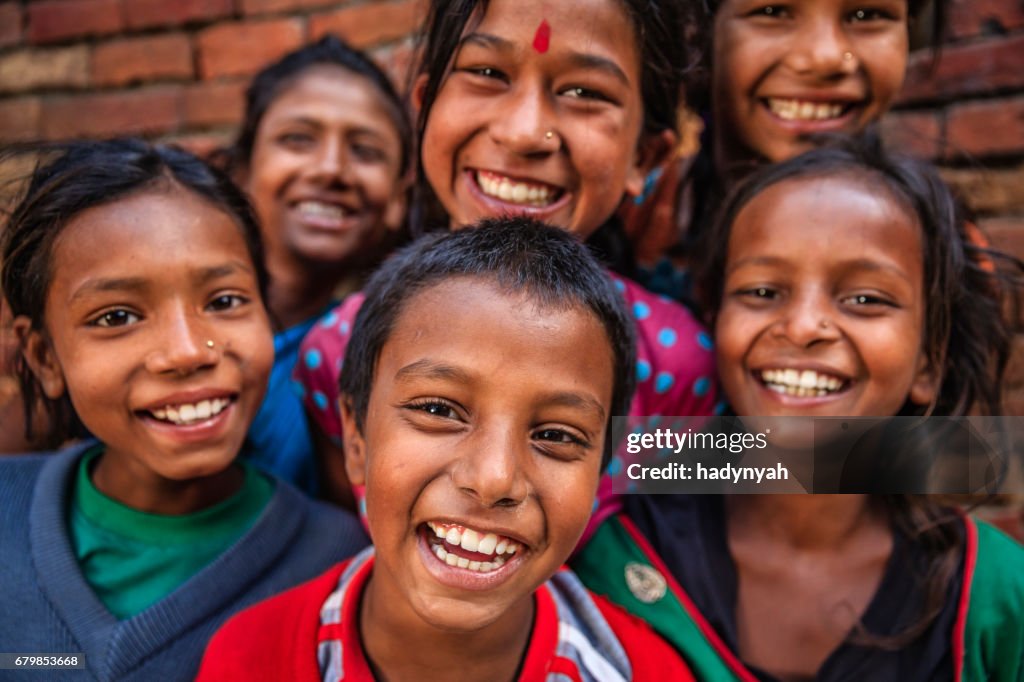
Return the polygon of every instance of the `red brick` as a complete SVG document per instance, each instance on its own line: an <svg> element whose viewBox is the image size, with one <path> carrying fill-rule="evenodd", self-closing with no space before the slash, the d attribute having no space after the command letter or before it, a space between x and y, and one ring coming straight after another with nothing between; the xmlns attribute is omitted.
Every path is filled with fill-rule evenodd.
<svg viewBox="0 0 1024 682"><path fill-rule="evenodd" d="M342 3L337 0L240 0L240 9L244 14L249 15L275 13L286 13L329 6L337 6Z"/></svg>
<svg viewBox="0 0 1024 682"><path fill-rule="evenodd" d="M241 119L244 108L244 95L247 84L246 80L201 83L186 88L184 98L184 120L187 126L210 126L226 124L237 124Z"/></svg>
<svg viewBox="0 0 1024 682"><path fill-rule="evenodd" d="M100 44L94 49L92 63L92 78L95 86L118 86L140 81L180 78L191 78L193 74L191 44L185 34L167 34L120 40Z"/></svg>
<svg viewBox="0 0 1024 682"><path fill-rule="evenodd" d="M943 48L934 71L929 66L929 54L925 52L915 53L911 60L907 80L900 97L901 102L929 100L946 100L966 95L989 92L1004 88L1024 87L1024 71L1021 67L1021 57L1024 53L1024 34L961 46L947 46Z"/></svg>
<svg viewBox="0 0 1024 682"><path fill-rule="evenodd" d="M40 128L41 103L39 97L24 97L22 98L0 100L0 140L5 142L33 140L39 138Z"/></svg>
<svg viewBox="0 0 1024 682"><path fill-rule="evenodd" d="M886 143L896 150L924 159L932 160L939 157L942 147L942 113L935 111L926 112L892 112L885 116L881 123L881 131Z"/></svg>
<svg viewBox="0 0 1024 682"><path fill-rule="evenodd" d="M181 86L162 86L154 88L111 93L64 97L54 97L43 102L43 134L48 140L82 136L89 137L103 137L117 135L166 132L178 128L181 118Z"/></svg>
<svg viewBox="0 0 1024 682"><path fill-rule="evenodd" d="M300 19L287 19L229 23L211 27L198 34L199 66L200 75L205 79L223 76L252 74L270 62L299 47L303 41L303 27Z"/></svg>
<svg viewBox="0 0 1024 682"><path fill-rule="evenodd" d="M1012 217L1005 216L978 220L978 226L989 238L994 248L1024 259L1024 216ZM1024 367L1024 344L1020 344L1019 353L1022 367Z"/></svg>
<svg viewBox="0 0 1024 682"><path fill-rule="evenodd" d="M355 47L362 48L401 38L416 30L424 18L425 5L417 0L401 0L394 2L371 2L333 12L311 16L310 30L311 36L314 40L328 33L336 33Z"/></svg>
<svg viewBox="0 0 1024 682"><path fill-rule="evenodd" d="M5 2L0 4L0 47L4 47L16 44L21 41L22 23L21 8L15 2Z"/></svg>
<svg viewBox="0 0 1024 682"><path fill-rule="evenodd" d="M205 133L178 135L162 138L160 142L181 147L202 158L208 159L216 151L229 146L232 140L230 133Z"/></svg>
<svg viewBox="0 0 1024 682"><path fill-rule="evenodd" d="M28 38L35 43L53 42L88 35L97 35L119 32L123 27L120 0L44 0L28 4Z"/></svg>
<svg viewBox="0 0 1024 682"><path fill-rule="evenodd" d="M0 92L21 92L45 88L80 88L88 85L89 71L88 65L89 59L88 48L84 44L68 47L45 49L26 48L0 55Z"/></svg>
<svg viewBox="0 0 1024 682"><path fill-rule="evenodd" d="M1024 152L1024 96L1016 98L969 103L949 108L946 137L946 154L951 157L965 154L977 156L990 155L1005 155Z"/></svg>
<svg viewBox="0 0 1024 682"><path fill-rule="evenodd" d="M949 9L949 27L951 36L957 38L970 37L978 35L987 35L1000 34L1024 26L1024 5L1018 0L954 0Z"/></svg>
<svg viewBox="0 0 1024 682"><path fill-rule="evenodd" d="M1024 212L1024 193L1020 189L1024 184L1024 164L1016 167L990 168L942 168L942 174L947 183L955 187L974 212L987 215L1005 215Z"/></svg>
<svg viewBox="0 0 1024 682"><path fill-rule="evenodd" d="M126 25L132 29L172 26L180 26L192 22L207 21L232 15L233 9L232 0L125 0L123 7L123 12Z"/></svg>

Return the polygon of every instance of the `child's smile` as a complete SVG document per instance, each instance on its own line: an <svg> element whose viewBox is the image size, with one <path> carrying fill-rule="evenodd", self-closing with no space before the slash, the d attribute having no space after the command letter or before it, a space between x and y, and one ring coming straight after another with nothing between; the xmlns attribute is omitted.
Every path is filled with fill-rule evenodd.
<svg viewBox="0 0 1024 682"><path fill-rule="evenodd" d="M739 415L760 416L812 415L821 416L887 416L897 414L907 401L926 405L931 398L932 381L923 352L923 255L920 229L900 199L871 179L840 174L819 179L803 178L781 181L757 193L738 213L730 234L722 303L715 325L719 372L730 403Z"/></svg>
<svg viewBox="0 0 1024 682"><path fill-rule="evenodd" d="M712 104L714 120L722 123L717 139L730 158L754 155L778 162L809 148L808 134L838 131L857 132L887 111L903 83L908 48L906 0L883 0L868 7L848 0L801 0L781 5L749 0L724 0L715 16L712 65Z"/></svg>
<svg viewBox="0 0 1024 682"><path fill-rule="evenodd" d="M230 216L190 193L173 186L130 196L83 211L71 221L54 244L53 279L47 296L46 323L54 347L42 382L51 398L66 391L84 425L107 446L96 468L96 482L105 493L145 510L154 503L145 496L148 488L167 490L166 482L198 479L224 472L235 458L262 398L273 357L272 335L241 229Z"/></svg>
<svg viewBox="0 0 1024 682"><path fill-rule="evenodd" d="M585 526L596 492L613 383L611 346L598 319L584 309L551 309L537 305L528 296L500 291L486 279L458 278L432 286L406 301L379 356L362 433L353 429L353 414L345 411L346 463L352 481L366 484L367 516L378 557L368 592L380 589L395 615L436 628L468 632L491 626L512 608L516 614L529 613L530 594L566 560Z"/></svg>
<svg viewBox="0 0 1024 682"><path fill-rule="evenodd" d="M421 159L426 177L456 227L497 215L527 215L586 237L604 222L619 204L625 191L640 193L647 166L656 162L647 152L647 137L641 134L644 107L640 95L640 59L631 20L616 0L577 0L573 2L490 2L483 17L470 23L429 114L423 138ZM548 26L550 40L542 51L533 45L541 22Z"/></svg>

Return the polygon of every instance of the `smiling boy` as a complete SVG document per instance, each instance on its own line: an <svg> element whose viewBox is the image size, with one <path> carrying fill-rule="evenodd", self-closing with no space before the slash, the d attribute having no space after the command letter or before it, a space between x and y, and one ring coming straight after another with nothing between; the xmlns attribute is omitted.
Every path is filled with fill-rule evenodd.
<svg viewBox="0 0 1024 682"><path fill-rule="evenodd" d="M245 679L345 680L518 679L621 680L692 679L680 659L642 623L588 593L570 571L561 568L584 529L607 456L610 416L626 411L632 392L635 353L630 319L598 263L568 234L523 218L487 220L476 229L423 239L387 263L371 281L349 345L341 384L347 471L353 483L366 485L367 517L376 546L311 582L244 612L214 637L203 663L199 679Z"/></svg>

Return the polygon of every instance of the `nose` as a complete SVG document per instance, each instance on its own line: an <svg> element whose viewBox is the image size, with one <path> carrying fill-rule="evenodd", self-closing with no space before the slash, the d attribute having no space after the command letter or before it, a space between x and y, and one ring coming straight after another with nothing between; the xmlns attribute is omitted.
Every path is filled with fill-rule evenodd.
<svg viewBox="0 0 1024 682"><path fill-rule="evenodd" d="M507 97L501 98L495 109L495 116L489 127L491 137L496 143L514 153L523 156L545 155L557 150L559 137L554 134L555 117L547 90L540 84L521 83L514 86Z"/></svg>
<svg viewBox="0 0 1024 682"><path fill-rule="evenodd" d="M795 296L784 306L780 310L780 316L773 329L776 335L801 348L805 348L835 340L840 336L838 313L829 296L824 292L808 292L804 295Z"/></svg>
<svg viewBox="0 0 1024 682"><path fill-rule="evenodd" d="M347 184L348 160L344 140L329 138L325 138L320 143L311 164L312 174L325 184L334 183Z"/></svg>
<svg viewBox="0 0 1024 682"><path fill-rule="evenodd" d="M856 60L852 58L851 44L841 21L831 16L816 16L807 19L799 31L794 32L786 60L791 68L798 73L827 78L834 78L849 74L856 69Z"/></svg>
<svg viewBox="0 0 1024 682"><path fill-rule="evenodd" d="M453 482L461 492L473 498L483 507L516 507L524 501L529 493L524 467L529 456L526 438L516 436L511 428L499 427L495 428L479 429L479 434L463 443L467 452L458 458L451 472Z"/></svg>
<svg viewBox="0 0 1024 682"><path fill-rule="evenodd" d="M206 324L200 319L199 314L188 310L183 306L176 306L174 310L166 313L163 321L154 326L154 347L146 357L146 366L149 371L158 374L175 374L185 376L217 364L221 351Z"/></svg>

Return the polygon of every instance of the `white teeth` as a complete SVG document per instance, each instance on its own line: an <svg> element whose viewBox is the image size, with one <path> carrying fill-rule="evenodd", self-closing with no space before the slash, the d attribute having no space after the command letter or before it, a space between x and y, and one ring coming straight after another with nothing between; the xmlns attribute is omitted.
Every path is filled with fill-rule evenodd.
<svg viewBox="0 0 1024 682"><path fill-rule="evenodd" d="M434 551L438 558L442 561L446 561L447 555L448 557L448 553L442 546L438 545L434 547Z"/></svg>
<svg viewBox="0 0 1024 682"><path fill-rule="evenodd" d="M497 544L494 549L494 553L501 554L505 553L509 543L507 539L501 539Z"/></svg>
<svg viewBox="0 0 1024 682"><path fill-rule="evenodd" d="M469 566L470 560L463 557L459 557L457 561L458 567L462 568L466 568Z"/></svg>
<svg viewBox="0 0 1024 682"><path fill-rule="evenodd" d="M837 377L809 370L800 371L793 369L769 369L761 371L761 377L769 389L779 393L801 397L820 397L839 390L843 385L843 380Z"/></svg>
<svg viewBox="0 0 1024 682"><path fill-rule="evenodd" d="M556 193L549 187L514 181L508 178L477 172L476 177L477 184L483 190L484 194L498 198L506 202L537 207L542 207L551 203Z"/></svg>
<svg viewBox="0 0 1024 682"><path fill-rule="evenodd" d="M468 551L474 552L478 551L480 536L477 532L471 529L465 529L462 534L460 546Z"/></svg>
<svg viewBox="0 0 1024 682"><path fill-rule="evenodd" d="M311 200L298 202L296 206L299 211L308 215L324 217L331 219L340 220L345 217L345 213L344 209L337 205Z"/></svg>
<svg viewBox="0 0 1024 682"><path fill-rule="evenodd" d="M498 543L498 537L492 533L487 533L480 541L476 550L480 553L489 555L495 553L495 550ZM466 547L464 539L462 547Z"/></svg>
<svg viewBox="0 0 1024 682"><path fill-rule="evenodd" d="M456 555L452 553L448 553L445 559L446 564L450 566L457 566L459 559Z"/></svg>
<svg viewBox="0 0 1024 682"><path fill-rule="evenodd" d="M776 115L785 120L824 120L836 118L842 115L844 108L844 104L834 103L824 103L804 101L790 99L770 98L767 101L769 109Z"/></svg>
<svg viewBox="0 0 1024 682"><path fill-rule="evenodd" d="M175 406L168 405L164 407L151 410L150 414L158 420L168 421L178 425L186 425L207 420L223 411L230 403L229 399L217 398L210 400L204 400L194 404L183 404Z"/></svg>
<svg viewBox="0 0 1024 682"><path fill-rule="evenodd" d="M452 545L461 545L461 534L458 528L453 527L448 530L445 538L448 543Z"/></svg>

